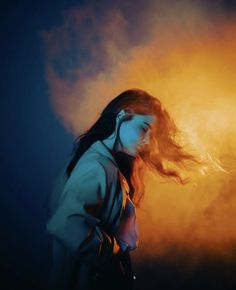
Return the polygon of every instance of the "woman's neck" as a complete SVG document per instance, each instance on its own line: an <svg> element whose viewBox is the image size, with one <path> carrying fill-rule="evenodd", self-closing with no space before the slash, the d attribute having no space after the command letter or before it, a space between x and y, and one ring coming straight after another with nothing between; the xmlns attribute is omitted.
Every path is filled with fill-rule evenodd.
<svg viewBox="0 0 236 290"><path fill-rule="evenodd" d="M121 150L119 142L118 143L115 147L117 148L114 148L115 142L115 138L113 137L112 139L111 136L108 137L104 139L100 141L102 141L102 142L107 148L108 149L114 154Z"/></svg>

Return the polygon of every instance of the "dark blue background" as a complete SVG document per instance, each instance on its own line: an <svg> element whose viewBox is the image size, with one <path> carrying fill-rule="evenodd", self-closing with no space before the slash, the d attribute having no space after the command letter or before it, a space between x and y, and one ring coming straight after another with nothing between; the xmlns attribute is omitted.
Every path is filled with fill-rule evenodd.
<svg viewBox="0 0 236 290"><path fill-rule="evenodd" d="M1 4L1 96L0 100L1 104L0 122L1 126L0 136L1 188L1 264L3 276L0 280L2 285L1 289L41 289L44 282L47 264L47 237L45 232L46 210L45 206L48 194L51 188L53 180L71 152L73 137L67 134L61 124L56 118L50 107L47 84L45 78L43 45L40 33L62 22L62 11L74 2L72 1L48 1L49 3L38 1L6 1Z"/></svg>

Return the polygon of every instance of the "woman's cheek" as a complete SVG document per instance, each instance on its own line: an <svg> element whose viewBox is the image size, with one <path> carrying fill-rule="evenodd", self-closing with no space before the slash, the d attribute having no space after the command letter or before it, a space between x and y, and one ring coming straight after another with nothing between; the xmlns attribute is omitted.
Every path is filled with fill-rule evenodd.
<svg viewBox="0 0 236 290"><path fill-rule="evenodd" d="M132 143L135 148L139 143L140 145L140 135L138 134L133 134L132 139Z"/></svg>
<svg viewBox="0 0 236 290"><path fill-rule="evenodd" d="M123 133L126 133L123 135L124 139L124 140L123 144L125 145L127 149L132 151L133 153L136 149L136 147L139 142L139 133L135 128L131 128Z"/></svg>

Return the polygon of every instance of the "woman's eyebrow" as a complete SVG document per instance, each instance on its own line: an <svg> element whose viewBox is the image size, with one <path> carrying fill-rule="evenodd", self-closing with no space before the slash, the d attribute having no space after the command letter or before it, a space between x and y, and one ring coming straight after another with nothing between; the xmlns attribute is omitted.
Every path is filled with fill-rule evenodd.
<svg viewBox="0 0 236 290"><path fill-rule="evenodd" d="M151 128L151 125L148 123L144 121L145 124L148 125L149 128Z"/></svg>

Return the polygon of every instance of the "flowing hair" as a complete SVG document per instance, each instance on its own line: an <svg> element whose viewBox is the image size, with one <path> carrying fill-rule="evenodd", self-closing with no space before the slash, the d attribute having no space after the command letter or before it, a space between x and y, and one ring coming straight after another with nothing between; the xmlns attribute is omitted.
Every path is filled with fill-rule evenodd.
<svg viewBox="0 0 236 290"><path fill-rule="evenodd" d="M176 165L182 168L186 168L184 161L189 160L197 163L201 163L196 157L184 150L183 146L177 142L176 137L180 132L167 111L158 99L145 91L140 89L130 89L123 92L110 101L94 124L86 131L75 139L75 144L72 153L72 157L66 169L67 176L70 176L71 172L82 155L95 141L105 139L113 133L116 127L116 115L123 109L127 114L123 121L126 122L132 119L134 114L149 115L151 114L156 116L156 121L150 133L150 143L135 157L119 152L114 155L120 170L126 178L130 189L130 196L135 205L139 207L145 191L145 186L143 180L144 175L146 170L150 170L155 173L163 177L172 178L178 183L184 184L188 181L181 177L181 173L176 169ZM168 169L165 165L166 161L173 165L172 167L168 166Z"/></svg>

